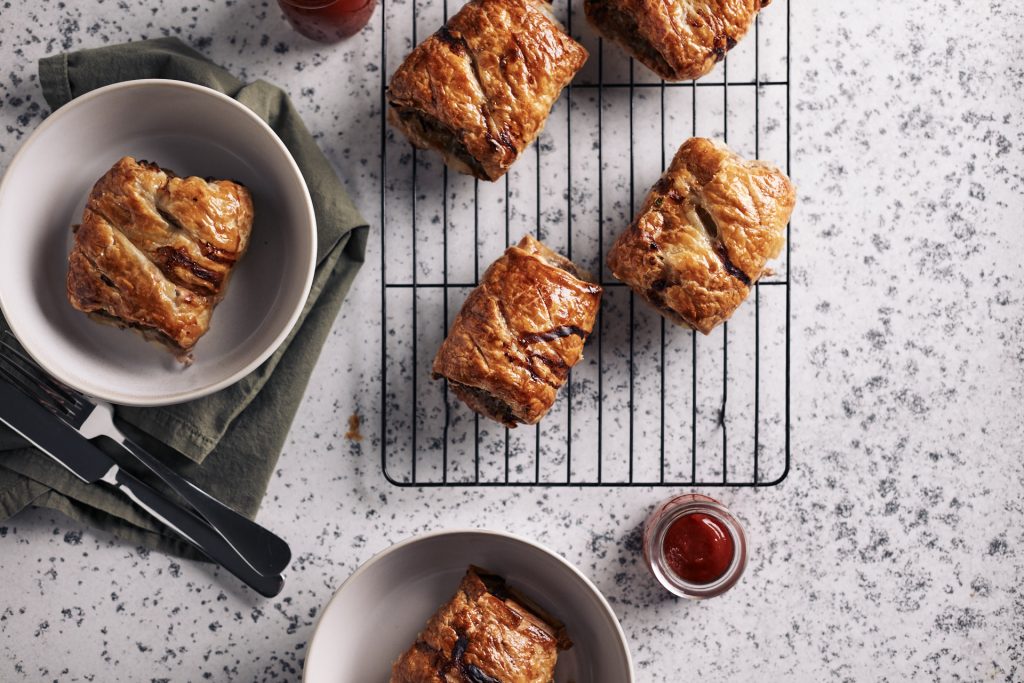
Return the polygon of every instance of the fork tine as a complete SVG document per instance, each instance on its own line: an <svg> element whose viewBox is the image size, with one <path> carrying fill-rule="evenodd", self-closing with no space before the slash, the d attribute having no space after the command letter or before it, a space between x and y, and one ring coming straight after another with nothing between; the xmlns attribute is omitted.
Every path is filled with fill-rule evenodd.
<svg viewBox="0 0 1024 683"><path fill-rule="evenodd" d="M70 412L79 409L83 403L81 394L52 378L46 373L30 358L15 345L16 339L6 330L0 338L0 357L32 383L39 386Z"/></svg>
<svg viewBox="0 0 1024 683"><path fill-rule="evenodd" d="M62 420L69 412L64 406L54 401L52 397L38 385L12 370L13 366L4 355L0 353L0 380L6 380L29 398L48 410Z"/></svg>
<svg viewBox="0 0 1024 683"><path fill-rule="evenodd" d="M32 371L36 379L45 383L68 400L77 403L82 402L85 398L83 394L52 377L39 366L37 362L24 352L19 342L10 330L5 329L0 337L0 347L6 348L9 353L14 355L20 362L19 364L28 371ZM0 355L4 355L4 349L0 348Z"/></svg>

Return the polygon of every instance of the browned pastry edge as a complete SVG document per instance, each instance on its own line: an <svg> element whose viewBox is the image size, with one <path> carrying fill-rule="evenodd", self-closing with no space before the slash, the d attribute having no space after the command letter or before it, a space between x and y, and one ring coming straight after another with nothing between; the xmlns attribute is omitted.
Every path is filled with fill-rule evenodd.
<svg viewBox="0 0 1024 683"><path fill-rule="evenodd" d="M586 61L587 53L551 15L547 0L474 0L449 19L447 23L413 49L393 75L386 89L387 120L406 135L414 146L423 149L436 149L453 170L493 182L502 176L540 132L559 93Z"/></svg>
<svg viewBox="0 0 1024 683"><path fill-rule="evenodd" d="M414 146L420 149L434 149L441 153L447 165L458 172L484 180L497 180L498 176L493 178L478 160L471 155L456 131L413 107L401 106L394 102L389 101L388 119L391 124L404 132Z"/></svg>
<svg viewBox="0 0 1024 683"><path fill-rule="evenodd" d="M184 349L173 339L158 328L135 323L128 322L113 316L102 310L96 310L86 314L90 319L99 324L115 327L122 330L130 330L135 332L148 342L158 345L173 355L178 362L185 366L191 365L194 359L190 349Z"/></svg>
<svg viewBox="0 0 1024 683"><path fill-rule="evenodd" d="M634 15L619 8L617 4L604 0L585 0L585 13L590 24L603 36L617 44L665 80L684 80L676 77L676 72L657 48L644 36Z"/></svg>
<svg viewBox="0 0 1024 683"><path fill-rule="evenodd" d="M524 673L533 681L541 682L537 675L545 676L543 683L549 683L558 651L571 648L573 644L563 623L522 592L509 586L503 577L471 564L460 582L455 596L439 607L411 646L393 663L391 683L502 683L502 670L514 671L520 681ZM544 652L539 661L535 659L538 649Z"/></svg>
<svg viewBox="0 0 1024 683"><path fill-rule="evenodd" d="M573 647L573 643L563 622L546 609L520 590L509 585L502 576L476 565L470 565L468 571L476 575L483 583L489 593L505 601L511 600L513 605L524 609L549 627L559 650L567 650Z"/></svg>
<svg viewBox="0 0 1024 683"><path fill-rule="evenodd" d="M611 273L674 322L707 333L732 315L749 293L750 288L765 272L767 260L776 257L784 244L785 230L796 201L795 190L787 176L773 165L742 159L725 146L702 138L692 138L681 145L670 166L655 184L630 226L616 240L606 258Z"/></svg>
<svg viewBox="0 0 1024 683"><path fill-rule="evenodd" d="M711 71L746 34L760 10L768 6L772 0L748 0L750 6L740 7L738 0L729 0L730 7L710 7L712 0L667 0L663 3L652 3L641 0L585 0L584 8L588 21L600 34L616 43L663 79L673 81L697 79Z"/></svg>
<svg viewBox="0 0 1024 683"><path fill-rule="evenodd" d="M510 428L515 428L519 423L511 405L482 389L464 384L448 378L448 384L455 396L461 400L473 411L497 421ZM444 376L434 372L433 379L439 379Z"/></svg>
<svg viewBox="0 0 1024 683"><path fill-rule="evenodd" d="M454 395L476 412L512 428L520 424L536 424L550 409L571 368L581 358L583 346L594 325L602 291L590 275L528 234L488 268L478 286L468 296L435 357L432 370L434 379L446 378Z"/></svg>

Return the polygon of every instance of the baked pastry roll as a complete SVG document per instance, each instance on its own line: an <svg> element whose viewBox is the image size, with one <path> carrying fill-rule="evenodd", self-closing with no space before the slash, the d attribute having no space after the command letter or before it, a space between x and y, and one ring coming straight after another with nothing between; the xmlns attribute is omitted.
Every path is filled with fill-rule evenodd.
<svg viewBox="0 0 1024 683"><path fill-rule="evenodd" d="M580 360L586 338L593 330L603 290L582 270L528 234L488 268L481 281L466 300L433 362L433 378L446 378L453 393L475 411L509 427L537 423L554 403L558 390L567 379L570 368Z"/></svg>
<svg viewBox="0 0 1024 683"><path fill-rule="evenodd" d="M742 159L724 145L700 138L691 138L680 147L671 164L647 196L640 211L626 231L617 238L606 259L612 274L658 309L666 318L708 334L715 326L729 318L746 297L752 285L764 274L767 261L778 256L785 242L785 230L796 201L795 190L788 177L772 164Z"/></svg>
<svg viewBox="0 0 1024 683"><path fill-rule="evenodd" d="M568 649L572 645L563 625L522 594L507 586L502 578L472 565L462 580L454 597L433 615L415 643L393 665L390 683L552 683L559 650Z"/></svg>
<svg viewBox="0 0 1024 683"><path fill-rule="evenodd" d="M492 181L501 177L542 129L556 99L586 60L588 52L568 35L550 14L550 7L545 0L471 0L439 30L416 47L396 71L387 87L388 120L405 134L415 146L439 150L447 165L459 172Z"/></svg>
<svg viewBox="0 0 1024 683"><path fill-rule="evenodd" d="M76 226L67 279L67 296L73 306L101 321L136 329L170 349L183 362L189 362L189 351L209 328L212 311L223 297L232 268L248 247L253 218L253 206L248 189L235 181L179 177L153 163L123 157L96 183L88 198L81 225Z"/></svg>
<svg viewBox="0 0 1024 683"><path fill-rule="evenodd" d="M769 4L772 0L585 0L584 9L589 21L603 36L620 44L635 58L663 78L670 81L696 79L708 73L745 35L760 10Z"/></svg>

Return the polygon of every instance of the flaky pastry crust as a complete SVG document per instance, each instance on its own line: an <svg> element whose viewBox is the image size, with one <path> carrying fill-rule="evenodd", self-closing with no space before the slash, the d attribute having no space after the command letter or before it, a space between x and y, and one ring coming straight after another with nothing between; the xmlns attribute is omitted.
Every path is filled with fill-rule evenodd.
<svg viewBox="0 0 1024 683"><path fill-rule="evenodd" d="M393 665L390 683L481 683L497 681L501 683L552 683L559 650L572 647L563 625L515 590L509 588L501 577L471 566L462 580L454 597L433 615L413 645Z"/></svg>
<svg viewBox="0 0 1024 683"><path fill-rule="evenodd" d="M585 0L584 8L588 20L601 34L623 46L630 54L664 79L672 81L695 79L707 74L745 35L759 11L768 5L771 0Z"/></svg>
<svg viewBox="0 0 1024 683"><path fill-rule="evenodd" d="M671 164L647 196L640 211L626 231L619 236L606 258L610 271L671 320L708 334L714 327L729 318L747 296L753 283L763 276L767 261L778 256L785 242L785 229L796 202L795 189L787 176L775 166L759 161L746 161L723 145L701 138L691 138L680 147Z"/></svg>
<svg viewBox="0 0 1024 683"><path fill-rule="evenodd" d="M433 372L435 378L446 378L452 391L473 410L510 427L538 422L554 403L558 390L567 379L570 368L580 360L586 339L593 329L603 290L571 262L528 235L490 266L478 286L470 293L434 359Z"/></svg>
<svg viewBox="0 0 1024 683"><path fill-rule="evenodd" d="M206 180L196 177L180 178L152 163L123 157L96 183L89 196L81 224L75 228L74 245L69 257L67 295L72 306L105 322L136 329L160 342L184 360L199 338L208 330L213 309L223 297L232 268L247 249L253 220L253 204L247 188L231 180Z"/></svg>
<svg viewBox="0 0 1024 683"><path fill-rule="evenodd" d="M416 47L396 71L387 87L388 119L418 147L437 149L452 169L490 181L500 178L541 131L556 99L588 57L586 50L563 31L544 0L471 0L440 29Z"/></svg>

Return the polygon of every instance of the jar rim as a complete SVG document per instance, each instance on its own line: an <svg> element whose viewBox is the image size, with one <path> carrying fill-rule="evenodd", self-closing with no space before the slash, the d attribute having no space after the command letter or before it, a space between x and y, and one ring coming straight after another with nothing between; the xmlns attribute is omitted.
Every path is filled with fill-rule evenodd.
<svg viewBox="0 0 1024 683"><path fill-rule="evenodd" d="M334 5L342 0L281 0L279 1L296 9L309 10L320 10ZM366 0L362 5L349 11L354 13L363 9L374 0Z"/></svg>

